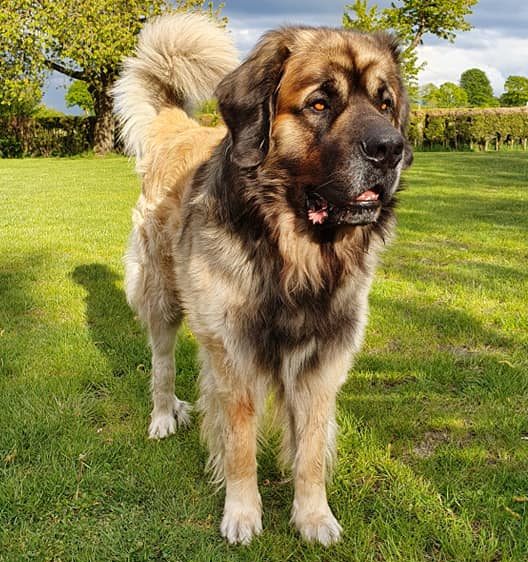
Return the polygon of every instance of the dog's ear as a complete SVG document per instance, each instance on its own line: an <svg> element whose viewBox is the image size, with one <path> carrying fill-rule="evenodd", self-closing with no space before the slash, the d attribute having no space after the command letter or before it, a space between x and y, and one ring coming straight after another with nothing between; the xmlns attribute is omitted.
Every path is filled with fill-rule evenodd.
<svg viewBox="0 0 528 562"><path fill-rule="evenodd" d="M280 81L284 64L290 53L287 43L286 32L274 31L264 35L247 59L236 69L224 78L215 91L222 117L229 129L232 141L231 159L242 168L257 167L264 159L269 148L270 132L274 100Z"/></svg>

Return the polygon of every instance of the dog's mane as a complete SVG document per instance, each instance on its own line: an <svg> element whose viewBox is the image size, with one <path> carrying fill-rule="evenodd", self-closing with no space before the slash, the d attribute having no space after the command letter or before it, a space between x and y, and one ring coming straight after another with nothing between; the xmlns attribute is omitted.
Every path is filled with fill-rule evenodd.
<svg viewBox="0 0 528 562"><path fill-rule="evenodd" d="M218 226L239 237L250 259L268 264L270 256L277 270L269 273L278 276L280 288L286 301L306 298L307 294L316 295L331 294L350 275L364 274L370 266L369 254L389 239L395 222L394 210L396 198L383 208L377 221L368 225L341 227L317 230L310 228L302 216L297 215L288 198L291 187L288 171L276 167L268 168L241 169L230 159L231 141L227 135L213 154L212 158L201 166L195 176L197 185L207 186L213 204L214 214Z"/></svg>

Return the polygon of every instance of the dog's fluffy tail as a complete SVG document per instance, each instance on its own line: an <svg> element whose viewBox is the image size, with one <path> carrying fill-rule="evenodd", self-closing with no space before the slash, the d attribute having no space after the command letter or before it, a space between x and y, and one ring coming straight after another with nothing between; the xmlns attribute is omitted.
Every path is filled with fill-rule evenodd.
<svg viewBox="0 0 528 562"><path fill-rule="evenodd" d="M220 80L238 64L237 52L228 33L203 15L195 14L172 14L155 18L146 24L140 34L136 54L124 61L123 72L113 88L116 112L121 128L121 134L127 153L140 159L144 153L145 143L149 128L156 116L164 107L177 106L190 113L194 106L210 97Z"/></svg>

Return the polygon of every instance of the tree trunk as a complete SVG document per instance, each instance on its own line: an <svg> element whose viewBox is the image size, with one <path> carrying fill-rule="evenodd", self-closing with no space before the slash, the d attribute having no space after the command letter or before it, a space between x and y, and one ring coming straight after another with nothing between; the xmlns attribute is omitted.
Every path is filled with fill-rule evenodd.
<svg viewBox="0 0 528 562"><path fill-rule="evenodd" d="M114 147L115 123L113 112L113 101L109 91L110 84L104 84L101 88L95 89L91 92L94 100L95 121L94 136L94 152L98 155L104 155L113 151Z"/></svg>

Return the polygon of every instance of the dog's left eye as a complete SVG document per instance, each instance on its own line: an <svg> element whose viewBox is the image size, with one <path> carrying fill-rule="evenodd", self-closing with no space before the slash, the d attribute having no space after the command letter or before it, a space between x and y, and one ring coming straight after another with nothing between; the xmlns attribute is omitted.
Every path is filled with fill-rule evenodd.
<svg viewBox="0 0 528 562"><path fill-rule="evenodd" d="M386 99L381 102L379 106L380 111L384 113L390 112L393 106L392 103L392 100L388 99Z"/></svg>

